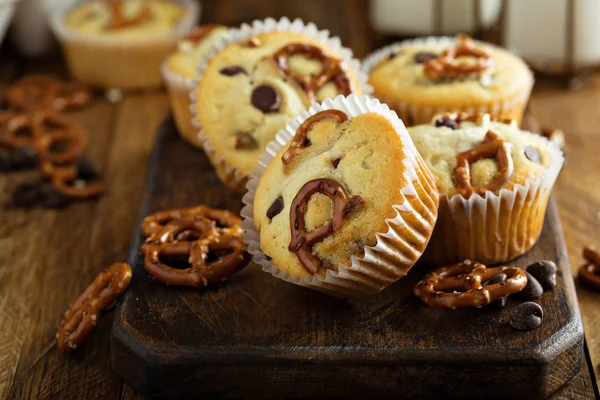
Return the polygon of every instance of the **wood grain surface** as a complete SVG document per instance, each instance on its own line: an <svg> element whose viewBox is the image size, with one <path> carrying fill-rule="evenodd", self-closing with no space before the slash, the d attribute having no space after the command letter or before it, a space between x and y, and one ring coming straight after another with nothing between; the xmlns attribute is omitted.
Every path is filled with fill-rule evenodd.
<svg viewBox="0 0 600 400"><path fill-rule="evenodd" d="M143 398L124 384L111 369L109 354L109 334L113 319L112 311L106 314L84 348L71 355L60 354L54 345L54 333L66 308L99 271L114 261L126 259L130 239L133 235L143 191L148 158L155 139L156 128L168 113L168 101L163 91L129 95L122 103L112 104L98 96L91 107L73 114L91 133L90 155L103 171L108 189L106 195L96 202L78 203L62 211L14 209L7 205L13 187L31 173L0 175L0 319L3 329L0 335L0 398L137 399ZM538 81L531 98L530 108L543 125L562 127L567 133L568 160L555 188L573 274L583 262L580 252L583 245L600 245L600 156L600 76L595 76L581 91L567 92L559 84L549 81ZM373 46L374 37L367 25L365 0L345 0L289 2L273 0L220 0L203 2L203 22L218 22L234 25L256 18L287 16L311 20L338 36L362 58ZM577 286L589 357L577 376L554 395L553 399L589 399L598 394L596 377L600 376L600 295ZM63 64L57 57L36 61L27 61L20 58L5 44L0 50L0 95L7 84L23 74L44 71L65 73Z"/></svg>

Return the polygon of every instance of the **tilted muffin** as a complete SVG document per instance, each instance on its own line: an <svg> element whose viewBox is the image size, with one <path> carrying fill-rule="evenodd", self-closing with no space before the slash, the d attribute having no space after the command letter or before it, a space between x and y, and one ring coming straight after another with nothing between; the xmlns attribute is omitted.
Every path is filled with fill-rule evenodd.
<svg viewBox="0 0 600 400"><path fill-rule="evenodd" d="M434 37L405 41L380 49L365 59L363 69L369 76L369 83L374 87L374 95L394 109L407 126L428 123L435 114L447 111L486 112L497 118L507 118L516 119L519 124L533 84L533 75L526 65L521 59L505 50L482 42L477 42L466 36L460 34L456 39L441 37Z"/></svg>
<svg viewBox="0 0 600 400"><path fill-rule="evenodd" d="M163 60L175 46L178 38L190 32L197 18L198 5L190 0L91 0L77 3L74 7L64 10L57 10L52 17L52 27L63 48L71 74L79 81L101 88L137 89L159 87L161 83L160 66Z"/></svg>
<svg viewBox="0 0 600 400"><path fill-rule="evenodd" d="M462 113L449 113L437 117L430 123L409 128L409 132L417 148L433 174L440 193L440 211L433 237L423 257L428 263L443 265L468 259L488 264L504 262L513 259L529 250L539 238L543 224L547 202L553 185L564 161L562 154L556 145L539 135L520 130L515 123L491 122L489 114L473 115Z"/></svg>
<svg viewBox="0 0 600 400"><path fill-rule="evenodd" d="M213 48L229 34L229 28L221 25L205 25L197 27L188 35L179 41L176 50L170 54L161 66L161 72L168 91L171 107L178 130L182 137L195 146L202 147L197 137L197 130L192 123L193 116L190 107L190 96L193 89L196 76L196 70Z"/></svg>
<svg viewBox="0 0 600 400"><path fill-rule="evenodd" d="M352 96L328 99L321 105L316 103L278 133L276 141L270 143L248 185L249 192L244 196L245 207L242 213L249 251L264 270L281 279L340 297L358 297L378 292L404 276L421 255L432 233L437 214L438 196L432 177L415 149L405 128L394 112L376 99Z"/></svg>
<svg viewBox="0 0 600 400"><path fill-rule="evenodd" d="M362 93L365 79L359 72L359 63L351 58L351 51L342 47L338 38L328 38L328 31L318 31L313 24L304 25L300 20L290 21L285 18L279 21L268 19L264 21L255 21L252 26L244 25L239 30L233 30L227 41L208 58L205 66L201 68L197 89L193 96L192 110L196 115L196 122L207 153L223 182L231 188L242 190L260 155L279 129L283 128L288 120L307 108L313 100L320 100L340 94Z"/></svg>

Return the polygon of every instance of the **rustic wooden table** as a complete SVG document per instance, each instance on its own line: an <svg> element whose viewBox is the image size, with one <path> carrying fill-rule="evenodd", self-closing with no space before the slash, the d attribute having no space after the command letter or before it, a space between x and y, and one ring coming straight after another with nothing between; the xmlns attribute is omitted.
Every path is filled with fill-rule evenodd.
<svg viewBox="0 0 600 400"><path fill-rule="evenodd" d="M109 334L112 318L111 312L106 314L84 348L69 355L61 354L54 345L54 334L65 309L100 270L117 260L125 260L133 232L143 191L148 157L155 138L156 128L169 112L167 96L161 91L126 96L122 102L113 104L98 96L92 106L72 114L92 133L88 154L102 171L108 189L106 195L96 201L75 204L64 210L15 209L8 206L12 189L30 173L17 173L0 176L0 327L0 398L30 398L133 399L141 397L120 380L110 369ZM568 160L555 189L574 275L582 263L581 250L583 245L600 245L600 189L597 184L600 177L600 75L592 78L583 89L576 92L565 91L559 84L548 81L538 81L529 106L542 125L561 127L567 132ZM365 23L366 3L360 0L327 2L316 1L296 2L222 0L218 2L205 2L203 21L234 25L267 15L298 17L328 28L361 58L373 47L373 35ZM600 319L596 316L600 305L600 294L591 292L577 285L577 289L586 335L586 359L579 374L552 398L559 399L586 399L598 396L598 379L600 375ZM20 76L35 72L53 72L66 75L62 62L56 57L49 60L27 61L18 58L6 44L0 51L0 94L6 85Z"/></svg>

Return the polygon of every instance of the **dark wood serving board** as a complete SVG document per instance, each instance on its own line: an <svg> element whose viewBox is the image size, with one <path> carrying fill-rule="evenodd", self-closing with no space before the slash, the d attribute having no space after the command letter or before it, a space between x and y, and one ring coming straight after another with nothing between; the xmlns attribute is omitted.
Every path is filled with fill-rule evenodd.
<svg viewBox="0 0 600 400"><path fill-rule="evenodd" d="M544 320L539 328L527 332L515 330L508 325L510 310L519 303L509 298L506 308L460 309L455 311L429 308L412 295L412 287L425 273L425 267L416 265L406 277L380 294L357 301L342 301L279 280L252 265L219 286L205 290L168 287L150 277L145 270L138 249L143 239L139 233L132 242L129 262L135 267L131 286L118 307L111 340L112 363L115 370L130 385L151 397L178 398L196 398L200 395L237 398L346 397L446 398L451 397L506 398L543 398L554 392L576 374L582 362L583 331L555 201L551 198L543 232L538 244L527 254L514 262L523 267L538 259L554 259L559 267L557 287L536 300L544 308ZM234 194L220 183L204 155L180 139L170 119L163 123L151 162L141 216L157 210L205 204L240 212L241 196Z"/></svg>

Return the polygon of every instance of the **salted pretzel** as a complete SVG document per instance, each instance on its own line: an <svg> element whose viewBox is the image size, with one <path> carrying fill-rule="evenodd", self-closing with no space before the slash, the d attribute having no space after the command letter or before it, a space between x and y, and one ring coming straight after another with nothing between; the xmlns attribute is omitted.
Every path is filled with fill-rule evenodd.
<svg viewBox="0 0 600 400"><path fill-rule="evenodd" d="M498 267L488 268L482 264L466 260L461 263L443 267L431 272L414 287L414 294L419 297L428 305L432 307L449 308L455 308L471 306L479 307L487 305L498 299L521 291L527 285L527 277L524 271L516 267ZM500 274L506 274L508 278L501 282L484 286L485 282Z"/></svg>
<svg viewBox="0 0 600 400"><path fill-rule="evenodd" d="M30 75L18 81L7 88L5 92L5 100L12 108L24 111L28 111L42 109L51 109L57 111L82 107L91 102L92 98L90 90L86 87L78 83L72 82L65 82L51 75Z"/></svg>
<svg viewBox="0 0 600 400"><path fill-rule="evenodd" d="M112 0L105 3L106 4L110 13L110 18L108 22L104 27L104 30L108 31L121 29L141 24L151 20L152 16L150 7L146 4L142 4L140 8L134 16L126 16L123 9L123 0Z"/></svg>
<svg viewBox="0 0 600 400"><path fill-rule="evenodd" d="M66 312L56 335L56 340L57 346L61 351L66 352L74 350L80 346L97 323L100 313L110 306L127 288L131 280L132 274L130 266L124 263L115 263L100 273L96 278L75 301Z"/></svg>
<svg viewBox="0 0 600 400"><path fill-rule="evenodd" d="M150 236L142 248L144 255L144 265L147 271L156 278L169 285L186 286L201 288L217 283L243 268L248 264L250 257L245 250L246 246L240 235L220 234L215 222L203 217L186 217L170 221L161 230ZM190 267L183 269L175 268L167 265L168 259L185 259ZM227 252L223 257L211 262L208 256Z"/></svg>
<svg viewBox="0 0 600 400"><path fill-rule="evenodd" d="M308 118L300 125L291 141L287 150L282 156L282 161L285 168L289 165L302 149L309 147L311 143L307 136L313 124L317 123L326 119L330 119L335 121L338 124L345 122L348 118L346 114L341 111L334 109L322 111Z"/></svg>
<svg viewBox="0 0 600 400"><path fill-rule="evenodd" d="M104 192L104 185L99 182L87 182L83 179L79 179L77 167L73 164L63 165L57 165L50 161L46 160L41 162L40 168L43 176L50 180L50 184L55 190L64 195L73 199L81 200L96 197L100 195Z"/></svg>
<svg viewBox="0 0 600 400"><path fill-rule="evenodd" d="M273 56L276 65L283 73L296 81L307 94L310 100L314 100L316 92L328 83L332 82L338 87L340 94L347 95L351 94L351 84L343 68L340 60L327 55L319 47L308 44L298 43L291 43L277 50ZM294 71L289 67L288 62L289 57L299 54L322 62L323 68L322 72L317 75L306 76Z"/></svg>
<svg viewBox="0 0 600 400"><path fill-rule="evenodd" d="M12 114L10 118L1 123L3 127L0 132L0 145L11 148L26 147L37 150L39 143L48 133L56 131L69 132L75 135L86 136L80 125L72 118L64 114L49 110L38 110L36 111L20 114Z"/></svg>
<svg viewBox="0 0 600 400"><path fill-rule="evenodd" d="M467 76L480 74L489 68L493 65L493 60L489 51L484 48L479 46L467 35L458 35L455 44L442 53L439 57L426 61L423 65L423 72L429 78L434 80L452 78L460 76ZM470 57L469 61L462 59L464 57Z"/></svg>
<svg viewBox="0 0 600 400"><path fill-rule="evenodd" d="M501 138L490 130L486 134L483 143L478 146L456 155L457 161L454 170L454 176L457 187L463 196L468 198L473 194L477 194L482 196L488 191L492 191L500 187L509 180L513 173L514 167L511 151L512 145ZM471 180L470 165L477 161L486 158L495 158L498 165L498 170L491 182L480 187L473 187Z"/></svg>
<svg viewBox="0 0 600 400"><path fill-rule="evenodd" d="M600 252L590 247L585 247L583 251L583 255L587 262L587 264L580 268L578 275L579 279L583 285L593 290L600 291Z"/></svg>
<svg viewBox="0 0 600 400"><path fill-rule="evenodd" d="M364 199L360 196L350 196L340 184L334 180L325 178L310 181L303 185L292 202L290 210L290 220L291 240L288 249L296 254L300 262L309 273L314 274L321 266L322 260L313 253L312 247L337 231L340 227L343 221L364 204ZM305 229L305 215L310 198L317 193L323 194L330 198L333 203L333 214L329 222L309 232Z"/></svg>

